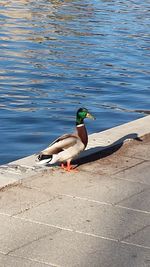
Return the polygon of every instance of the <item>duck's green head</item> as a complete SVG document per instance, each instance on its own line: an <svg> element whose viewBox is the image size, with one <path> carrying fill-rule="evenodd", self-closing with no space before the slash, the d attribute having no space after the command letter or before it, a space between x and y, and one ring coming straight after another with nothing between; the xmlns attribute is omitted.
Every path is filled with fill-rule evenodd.
<svg viewBox="0 0 150 267"><path fill-rule="evenodd" d="M95 119L93 115L91 114L90 113L86 108L81 108L79 109L78 110L76 116L76 125L79 125L84 123L84 119L86 118Z"/></svg>

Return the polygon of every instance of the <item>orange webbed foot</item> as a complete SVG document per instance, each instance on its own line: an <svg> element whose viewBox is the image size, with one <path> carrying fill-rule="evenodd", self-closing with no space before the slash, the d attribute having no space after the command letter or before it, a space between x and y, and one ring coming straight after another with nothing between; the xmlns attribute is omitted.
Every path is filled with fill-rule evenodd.
<svg viewBox="0 0 150 267"><path fill-rule="evenodd" d="M65 166L64 163L61 164L61 168L66 171L68 172L73 171L77 172L78 170L69 163L71 162L67 162L67 166Z"/></svg>

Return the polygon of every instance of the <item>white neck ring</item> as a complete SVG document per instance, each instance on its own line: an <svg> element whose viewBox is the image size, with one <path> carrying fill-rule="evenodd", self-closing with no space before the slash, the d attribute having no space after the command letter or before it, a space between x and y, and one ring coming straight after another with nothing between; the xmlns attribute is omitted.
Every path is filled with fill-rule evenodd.
<svg viewBox="0 0 150 267"><path fill-rule="evenodd" d="M81 127L85 125L84 124L81 124L77 125L77 127Z"/></svg>

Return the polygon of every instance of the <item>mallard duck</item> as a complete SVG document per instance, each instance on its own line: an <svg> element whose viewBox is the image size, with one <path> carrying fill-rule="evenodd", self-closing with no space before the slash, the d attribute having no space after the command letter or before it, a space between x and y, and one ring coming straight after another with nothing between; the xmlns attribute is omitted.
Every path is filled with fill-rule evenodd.
<svg viewBox="0 0 150 267"><path fill-rule="evenodd" d="M67 171L71 171L73 168L71 165L71 161L85 149L87 145L88 141L88 137L86 128L84 124L84 120L85 118L96 119L89 112L86 108L81 108L77 110L76 119L76 133L72 134L65 134L61 136L52 143L38 155L38 159L40 163L47 164L53 164L57 162L61 162L61 167ZM64 165L64 162L67 162L67 166Z"/></svg>

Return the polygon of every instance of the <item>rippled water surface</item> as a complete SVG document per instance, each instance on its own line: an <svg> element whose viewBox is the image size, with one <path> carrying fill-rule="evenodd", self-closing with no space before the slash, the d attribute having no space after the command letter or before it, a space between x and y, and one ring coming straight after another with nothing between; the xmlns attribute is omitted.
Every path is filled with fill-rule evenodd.
<svg viewBox="0 0 150 267"><path fill-rule="evenodd" d="M149 17L150 7L149 0L142 1L96 0L92 1L86 0L78 0L74 1L66 0L62 1L56 0L37 0L33 1L22 0L0 1L0 122L0 149L1 153L0 164L5 163L38 151L59 135L68 132L72 132L74 128L74 116L77 108L81 106L87 107L97 118L95 122L87 120L88 133L97 132L144 116L136 110L142 109L146 110L150 109L149 62L150 48L150 22Z"/></svg>

